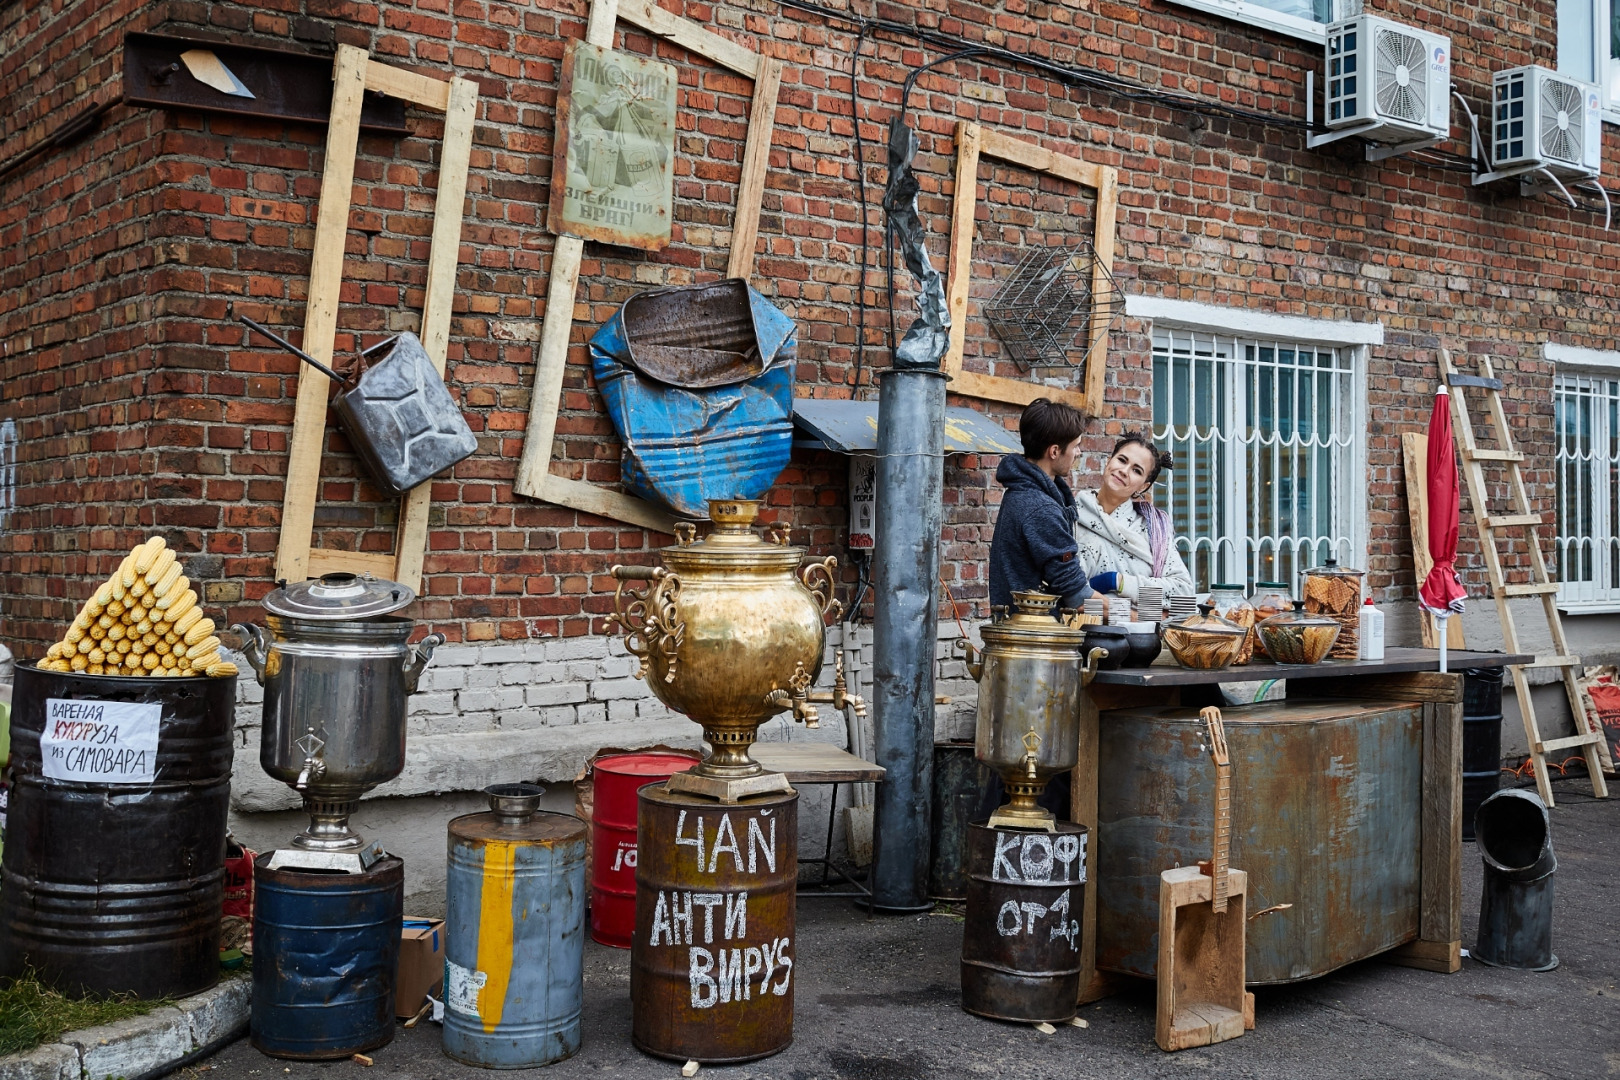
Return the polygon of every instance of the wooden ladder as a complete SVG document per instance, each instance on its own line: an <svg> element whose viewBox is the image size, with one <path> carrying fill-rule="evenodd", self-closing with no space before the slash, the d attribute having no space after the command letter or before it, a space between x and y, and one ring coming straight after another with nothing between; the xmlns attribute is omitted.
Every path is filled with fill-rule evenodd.
<svg viewBox="0 0 1620 1080"><path fill-rule="evenodd" d="M1552 579L1541 549L1542 514L1533 512L1519 468L1525 454L1515 449L1500 396L1504 383L1495 376L1488 356L1479 357L1479 376L1460 373L1452 364L1448 351L1441 349L1441 376L1454 392L1449 394L1460 454L1507 653L1522 652L1509 600L1530 596L1540 597L1556 654L1536 656L1532 664L1510 666L1540 796L1548 807L1555 805L1546 760L1548 754L1580 747L1596 797L1608 797L1600 758L1604 747L1602 731L1594 729L1576 673L1582 661L1570 653L1557 606L1558 583ZM1526 672L1533 667L1559 669L1573 716L1575 735L1544 740L1539 729ZM1525 527L1533 581L1526 583L1506 583L1497 542L1497 529ZM1514 512L1500 516L1490 511L1483 467L1484 462L1500 463L1506 469ZM1494 431L1497 449L1478 448L1463 389L1482 389Z"/></svg>

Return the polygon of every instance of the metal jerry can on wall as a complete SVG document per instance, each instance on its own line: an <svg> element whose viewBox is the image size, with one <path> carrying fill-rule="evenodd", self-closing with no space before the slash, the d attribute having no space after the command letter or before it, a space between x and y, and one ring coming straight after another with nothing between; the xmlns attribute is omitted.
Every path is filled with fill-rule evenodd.
<svg viewBox="0 0 1620 1080"><path fill-rule="evenodd" d="M584 907L587 828L577 817L536 811L543 789L534 784L499 784L486 788L493 811L457 817L449 824L445 1006L442 1047L449 1057L474 1065L497 1068L536 1068L570 1057L580 1049L582 1036Z"/></svg>

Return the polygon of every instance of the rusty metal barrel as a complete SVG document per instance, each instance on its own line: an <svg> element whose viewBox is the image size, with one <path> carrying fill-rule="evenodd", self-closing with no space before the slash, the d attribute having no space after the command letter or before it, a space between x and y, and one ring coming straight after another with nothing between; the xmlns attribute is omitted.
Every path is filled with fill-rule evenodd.
<svg viewBox="0 0 1620 1080"><path fill-rule="evenodd" d="M1080 985L1081 926L1086 880L1086 828L1058 821L1055 833L1009 828L992 829L982 822L968 826L968 883L961 966L962 1006L969 1013L1002 1020L1057 1023L1074 1017Z"/></svg>
<svg viewBox="0 0 1620 1080"><path fill-rule="evenodd" d="M12 719L13 777L0 892L0 976L16 976L31 967L43 981L69 994L130 993L151 998L187 996L213 986L217 978L236 679L104 676L48 672L29 665L17 667Z"/></svg>
<svg viewBox="0 0 1620 1080"><path fill-rule="evenodd" d="M270 852L254 863L253 980L250 1027L252 1045L269 1056L298 1060L333 1060L375 1049L392 1041L395 1029L394 1003L403 908L403 861L387 855L359 875L269 868Z"/></svg>
<svg viewBox="0 0 1620 1080"><path fill-rule="evenodd" d="M536 810L544 789L535 784L517 783L488 786L492 811L454 818L448 828L446 971L443 1049L453 1059L482 1067L508 1069L541 1067L574 1055L582 1044L583 974L586 824L572 816Z"/></svg>
<svg viewBox="0 0 1620 1080"><path fill-rule="evenodd" d="M643 1052L674 1060L718 1064L747 1062L780 1052L792 1042L797 860L797 792L774 793L727 804L654 786L642 787L638 797L635 936L631 948L632 1041Z"/></svg>

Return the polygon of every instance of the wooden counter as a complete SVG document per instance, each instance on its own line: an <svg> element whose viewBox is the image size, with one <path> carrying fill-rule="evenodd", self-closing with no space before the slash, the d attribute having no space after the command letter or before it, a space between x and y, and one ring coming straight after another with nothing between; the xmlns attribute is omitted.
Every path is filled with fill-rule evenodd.
<svg viewBox="0 0 1620 1080"><path fill-rule="evenodd" d="M1221 682L1287 680L1289 697L1416 704L1422 706L1421 765L1421 875L1417 938L1382 955L1390 961L1447 973L1460 969L1462 676L1460 670L1532 662L1530 656L1470 651L1448 652L1448 674L1439 674L1437 650L1389 649L1384 660L1327 661L1310 666L1258 663L1212 671L1184 669L1170 661L1143 668L1099 672L1083 696L1080 714L1079 764L1073 775L1071 818L1092 831L1087 853L1088 882L1082 925L1082 1002L1111 994L1111 976L1097 971L1097 904L1107 902L1108 882L1095 876L1099 851L1109 838L1099 832L1097 771L1099 763L1100 712L1115 709L1204 704L1202 697Z"/></svg>

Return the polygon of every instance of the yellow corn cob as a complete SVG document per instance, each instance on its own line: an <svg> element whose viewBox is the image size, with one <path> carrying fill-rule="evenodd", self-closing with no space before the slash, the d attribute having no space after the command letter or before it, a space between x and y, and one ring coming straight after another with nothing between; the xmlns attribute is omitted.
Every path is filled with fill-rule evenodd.
<svg viewBox="0 0 1620 1080"><path fill-rule="evenodd" d="M101 675L105 673L104 665L93 663L92 662L86 670L88 674L95 675Z"/></svg>
<svg viewBox="0 0 1620 1080"><path fill-rule="evenodd" d="M136 578L135 567L136 558L135 553L131 553L122 563L119 570L110 583L114 586L114 592L115 598L122 598L123 593L133 586Z"/></svg>
<svg viewBox="0 0 1620 1080"><path fill-rule="evenodd" d="M75 671L83 671L87 669L89 665L87 656L80 654L75 654L70 661L70 667Z"/></svg>
<svg viewBox="0 0 1620 1080"><path fill-rule="evenodd" d="M144 575L147 585L156 588L169 573L176 564L175 554L172 549L165 548L159 552Z"/></svg>
<svg viewBox="0 0 1620 1080"><path fill-rule="evenodd" d="M237 675L239 671L234 664L227 661L221 661L206 668L205 674L211 677L225 677Z"/></svg>
<svg viewBox="0 0 1620 1080"><path fill-rule="evenodd" d="M95 648L95 642L90 636L85 636L77 643L76 652L87 655Z"/></svg>
<svg viewBox="0 0 1620 1080"><path fill-rule="evenodd" d="M119 618L125 613L126 609L125 605L121 599L114 598L107 606L104 614L115 619Z"/></svg>
<svg viewBox="0 0 1620 1080"><path fill-rule="evenodd" d="M209 635L198 639L186 646L188 656L199 656L215 650L220 646L220 640L215 636Z"/></svg>
<svg viewBox="0 0 1620 1080"><path fill-rule="evenodd" d="M161 553L167 547L162 537L153 537L135 550L135 569L137 573L144 575L152 566Z"/></svg>
<svg viewBox="0 0 1620 1080"><path fill-rule="evenodd" d="M194 672L204 672L208 667L221 661L217 648L200 655L187 657Z"/></svg>
<svg viewBox="0 0 1620 1080"><path fill-rule="evenodd" d="M165 615L178 629L192 611L197 611L200 618L197 594L189 588L172 605L165 610Z"/></svg>
<svg viewBox="0 0 1620 1080"><path fill-rule="evenodd" d="M217 628L212 619L204 617L194 623L183 635L183 639L188 646L194 645L213 634Z"/></svg>
<svg viewBox="0 0 1620 1080"><path fill-rule="evenodd" d="M150 587L146 585L144 577L137 577L135 583L129 587L128 592L129 596L139 598L148 596L150 592Z"/></svg>
<svg viewBox="0 0 1620 1080"><path fill-rule="evenodd" d="M99 647L92 649L88 655L91 664L98 666L104 663L106 658L106 651Z"/></svg>
<svg viewBox="0 0 1620 1080"><path fill-rule="evenodd" d="M65 645L73 646L84 637L84 630L76 626L69 628L63 640Z"/></svg>
<svg viewBox="0 0 1620 1080"><path fill-rule="evenodd" d="M148 653L142 657L142 667L147 670L150 671L159 667L161 659L156 653Z"/></svg>
<svg viewBox="0 0 1620 1080"><path fill-rule="evenodd" d="M194 606L174 620L174 631L183 636L203 618L200 607Z"/></svg>
<svg viewBox="0 0 1620 1080"><path fill-rule="evenodd" d="M196 595L192 589L189 579L182 574L169 587L166 591L157 594L154 606L160 610L170 610L180 603L184 597L190 594L192 603L196 603Z"/></svg>

